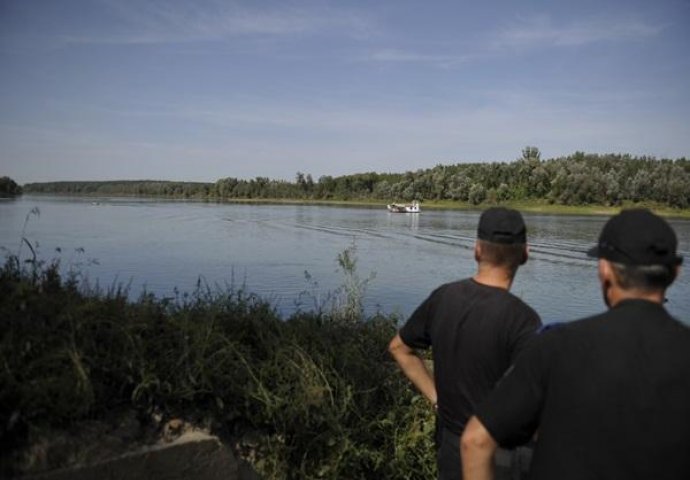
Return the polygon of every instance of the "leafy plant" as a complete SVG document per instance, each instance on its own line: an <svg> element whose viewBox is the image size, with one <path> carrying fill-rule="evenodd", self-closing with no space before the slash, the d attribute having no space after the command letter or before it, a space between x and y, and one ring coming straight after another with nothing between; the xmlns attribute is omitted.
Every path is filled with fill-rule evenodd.
<svg viewBox="0 0 690 480"><path fill-rule="evenodd" d="M7 476L59 466L58 455L47 452L45 462L28 461L25 452L51 432L74 431L95 420L108 421L114 411L132 411L140 421L151 424L154 417L181 417L198 424L208 425L254 465L263 478L288 479L361 478L433 478L435 465L432 444L433 414L400 373L387 353L387 343L396 331L397 317L381 315L363 318L360 300L367 282L356 276L356 257L352 247L338 257L345 274L344 310L301 311L282 319L268 302L242 290L213 289L201 282L192 293L162 300L144 292L136 302L127 301L126 289L89 289L74 274L62 279L58 261L23 264L10 254L0 270L0 441L0 474Z"/></svg>

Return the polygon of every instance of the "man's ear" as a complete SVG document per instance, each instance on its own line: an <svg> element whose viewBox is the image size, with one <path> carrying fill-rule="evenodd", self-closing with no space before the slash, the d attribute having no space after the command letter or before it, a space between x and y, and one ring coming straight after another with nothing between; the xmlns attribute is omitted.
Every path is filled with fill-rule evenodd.
<svg viewBox="0 0 690 480"><path fill-rule="evenodd" d="M521 260L520 265L524 265L527 261L529 257L529 247L526 243L523 251L523 255Z"/></svg>
<svg viewBox="0 0 690 480"><path fill-rule="evenodd" d="M475 241L474 253L475 259L476 262L479 263L481 258L481 246L479 240Z"/></svg>
<svg viewBox="0 0 690 480"><path fill-rule="evenodd" d="M598 262L598 271L602 294L604 302L609 309L613 305L611 297L611 294L618 281L613 271L611 263L607 259L600 258Z"/></svg>
<svg viewBox="0 0 690 480"><path fill-rule="evenodd" d="M598 261L598 266L599 278L602 284L611 284L615 279L610 261L605 259L601 258Z"/></svg>
<svg viewBox="0 0 690 480"><path fill-rule="evenodd" d="M605 264L603 259L599 258L597 262L598 271L598 275L601 282L603 283L606 273L606 269L609 268Z"/></svg>

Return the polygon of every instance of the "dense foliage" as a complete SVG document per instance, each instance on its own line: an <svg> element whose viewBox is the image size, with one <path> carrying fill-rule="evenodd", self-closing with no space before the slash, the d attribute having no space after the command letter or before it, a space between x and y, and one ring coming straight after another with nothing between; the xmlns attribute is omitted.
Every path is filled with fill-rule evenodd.
<svg viewBox="0 0 690 480"><path fill-rule="evenodd" d="M189 198L193 197L205 198L212 194L213 184L208 183L192 182L155 181L147 180L122 180L120 181L74 181L31 183L24 186L26 193L51 193L85 195L117 195L140 196L164 196Z"/></svg>
<svg viewBox="0 0 690 480"><path fill-rule="evenodd" d="M673 160L613 154L600 155L577 152L571 156L542 160L538 148L526 146L520 159L507 163L467 163L439 166L413 172L384 174L371 172L336 177L322 176L316 182L309 174L297 173L295 181L290 182L262 177L246 180L229 177L213 183L145 182L63 182L47 184L29 184L24 187L27 192L98 194L162 195L222 199L370 200L385 201L438 200L464 202L474 205L512 201L536 200L565 205L620 205L624 203L653 202L673 208L690 208L690 161L684 158Z"/></svg>
<svg viewBox="0 0 690 480"><path fill-rule="evenodd" d="M10 255L0 270L0 465L0 476L19 474L24 466L22 454L45 430L78 429L85 422L104 417L120 408L135 410L139 418L151 418L155 412L208 424L234 444L265 478L285 479L354 478L433 478L435 469L432 444L433 415L427 403L414 392L387 354L387 344L397 328L395 318L379 316L365 320L355 315L358 301L347 298L338 308L299 313L282 320L268 303L242 291L214 292L200 285L194 293L162 301L144 293L138 302L128 302L126 292L116 288L103 292L86 289L75 272L61 276L58 260L41 266L33 257L27 264ZM340 255L342 268L354 268L353 257L348 252ZM355 281L355 291L363 283Z"/></svg>
<svg viewBox="0 0 690 480"><path fill-rule="evenodd" d="M6 197L18 195L22 193L22 187L18 186L16 182L9 177L5 176L0 177L0 197Z"/></svg>

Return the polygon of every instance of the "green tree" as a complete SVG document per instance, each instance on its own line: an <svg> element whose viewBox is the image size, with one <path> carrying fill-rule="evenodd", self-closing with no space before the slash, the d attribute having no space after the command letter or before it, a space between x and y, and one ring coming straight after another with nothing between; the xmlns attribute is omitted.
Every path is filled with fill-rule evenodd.
<svg viewBox="0 0 690 480"><path fill-rule="evenodd" d="M17 185L17 184L14 180L7 176L2 176L4 177L0 177L0 197L4 196L5 197L20 195L22 191L21 187Z"/></svg>
<svg viewBox="0 0 690 480"><path fill-rule="evenodd" d="M522 158L525 160L540 160L541 156L541 152L540 151L537 147L533 146L526 146L522 151Z"/></svg>
<svg viewBox="0 0 690 480"><path fill-rule="evenodd" d="M477 205L483 202L487 197L487 192L485 187L478 183L476 183L471 186L468 197L469 202L474 205Z"/></svg>

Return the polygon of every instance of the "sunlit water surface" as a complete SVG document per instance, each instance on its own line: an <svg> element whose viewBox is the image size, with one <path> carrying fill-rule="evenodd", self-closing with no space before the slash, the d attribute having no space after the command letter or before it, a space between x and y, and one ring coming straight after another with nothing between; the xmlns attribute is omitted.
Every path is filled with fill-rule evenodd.
<svg viewBox="0 0 690 480"><path fill-rule="evenodd" d="M144 288L160 297L173 297L178 292L191 292L200 282L213 288L242 288L269 300L284 315L324 303L345 279L337 261L338 254L354 244L356 251L359 278L369 280L364 299L367 314L378 310L406 317L438 284L473 275L475 266L472 252L479 212L425 210L420 214L390 214L383 208L357 208L301 205L227 204L115 198L78 198L26 196L13 200L0 200L0 245L9 253L31 255L27 246L20 247L22 234L35 246L41 259L60 257L63 266L79 269L91 282L104 288L128 283L131 298L137 298ZM596 263L583 254L595 241L606 217L525 214L531 246L530 261L520 269L512 291L534 307L546 322L567 321L604 310L596 274ZM685 323L690 323L690 277L683 274L669 291L667 308ZM688 259L690 250L690 220L670 219L679 237L681 253ZM24 230L26 216L36 206L41 216L30 215Z"/></svg>

